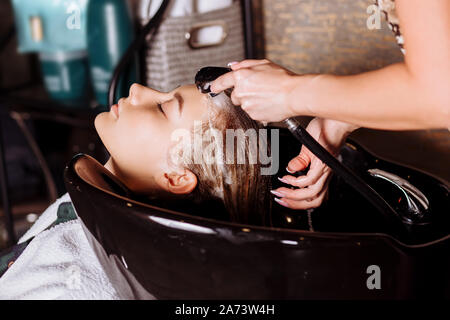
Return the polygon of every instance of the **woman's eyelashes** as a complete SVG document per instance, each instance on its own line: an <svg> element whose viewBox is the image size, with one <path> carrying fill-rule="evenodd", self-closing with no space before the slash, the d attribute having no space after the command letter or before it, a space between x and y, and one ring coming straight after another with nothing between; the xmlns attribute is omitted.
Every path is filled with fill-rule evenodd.
<svg viewBox="0 0 450 320"><path fill-rule="evenodd" d="M158 108L161 113L167 118L167 117L162 107L162 103L158 102L157 105Z"/></svg>
<svg viewBox="0 0 450 320"><path fill-rule="evenodd" d="M158 108L161 113L168 119L176 119L181 118L181 108L179 98L175 96L169 100L157 103Z"/></svg>

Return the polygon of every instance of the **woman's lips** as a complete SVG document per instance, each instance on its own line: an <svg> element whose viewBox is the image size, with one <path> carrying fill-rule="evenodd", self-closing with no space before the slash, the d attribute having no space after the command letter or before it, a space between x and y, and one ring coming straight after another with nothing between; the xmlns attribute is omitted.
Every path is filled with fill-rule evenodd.
<svg viewBox="0 0 450 320"><path fill-rule="evenodd" d="M118 104L116 104L111 107L111 111L114 117L117 119L119 118L119 108Z"/></svg>

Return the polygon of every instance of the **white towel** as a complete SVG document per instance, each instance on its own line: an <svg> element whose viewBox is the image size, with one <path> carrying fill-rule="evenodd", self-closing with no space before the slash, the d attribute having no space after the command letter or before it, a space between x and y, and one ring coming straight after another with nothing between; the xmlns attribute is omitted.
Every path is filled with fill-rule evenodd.
<svg viewBox="0 0 450 320"><path fill-rule="evenodd" d="M19 242L25 241L33 236L36 236L20 256L0 279L0 299L81 299L85 300L98 299L102 300L119 299L119 297L102 268L84 233L79 220L72 221L60 224L48 230L44 230L56 220L58 207L63 202L70 201L70 197L66 194L58 200L46 210L27 233L21 238Z"/></svg>

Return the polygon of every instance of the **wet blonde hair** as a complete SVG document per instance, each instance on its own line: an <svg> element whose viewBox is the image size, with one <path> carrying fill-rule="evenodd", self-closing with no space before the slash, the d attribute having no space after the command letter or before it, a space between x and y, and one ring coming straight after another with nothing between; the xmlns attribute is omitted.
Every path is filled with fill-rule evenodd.
<svg viewBox="0 0 450 320"><path fill-rule="evenodd" d="M190 196L195 202L217 201L223 204L229 215L230 221L240 223L262 225L270 225L271 199L270 195L271 181L271 176L261 174L261 167L258 155L259 152L270 153L269 138L261 140L258 136L256 149L246 136L244 143L236 143L233 152L234 159L226 159L227 154L226 135L227 130L241 130L246 131L252 128L257 134L262 126L252 119L239 107L233 106L229 97L223 93L219 96L209 101L207 121L192 130L192 135L199 134L208 137L201 140L201 154L190 153L182 159L183 166L193 172L197 177L198 182L197 186ZM221 141L206 153L205 149L210 147L212 143ZM238 158L241 154L246 159ZM202 161L193 161L200 158Z"/></svg>

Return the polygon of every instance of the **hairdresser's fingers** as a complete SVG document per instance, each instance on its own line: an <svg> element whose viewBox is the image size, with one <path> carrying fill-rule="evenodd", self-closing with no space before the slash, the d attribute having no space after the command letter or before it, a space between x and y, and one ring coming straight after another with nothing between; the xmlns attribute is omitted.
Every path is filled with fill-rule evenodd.
<svg viewBox="0 0 450 320"><path fill-rule="evenodd" d="M304 210L313 209L319 207L324 201L327 195L328 191L328 187L329 179L325 187L316 198L307 200L299 200L301 201L286 199L288 198L275 199L279 204L288 208L296 210Z"/></svg>
<svg viewBox="0 0 450 320"><path fill-rule="evenodd" d="M260 100L262 99L256 98L249 98L248 96L244 95L242 91L238 88L237 88L233 91L232 96L233 94L236 100L245 112L254 120L259 121L264 120L266 119L261 119L260 115L260 111L259 114L257 108L260 104Z"/></svg>
<svg viewBox="0 0 450 320"><path fill-rule="evenodd" d="M327 194L327 189L324 189L320 196L315 199L311 201L306 200L302 201L285 200L290 208L296 210L307 210L317 208L321 206L324 201Z"/></svg>
<svg viewBox="0 0 450 320"><path fill-rule="evenodd" d="M323 162L316 158L313 158L311 161L310 167L306 175L298 177L295 180L295 186L298 187L303 188L312 185L316 184L319 179L323 175L331 173L331 169L323 163Z"/></svg>
<svg viewBox="0 0 450 320"><path fill-rule="evenodd" d="M306 169L309 165L311 161L311 159L306 148L302 147L300 154L289 162L287 167L286 170L290 173L294 173Z"/></svg>
<svg viewBox="0 0 450 320"><path fill-rule="evenodd" d="M281 187L277 189L272 191L273 194L283 198L287 198L293 200L298 200L296 201L304 200L313 199L319 195L324 188L326 188L327 182L331 175L331 173L327 173L320 177L320 178L316 183L305 188L291 188Z"/></svg>
<svg viewBox="0 0 450 320"><path fill-rule="evenodd" d="M245 112L246 104L241 101L241 100L237 95L235 91L236 90L233 90L231 95L231 99L232 103L236 106L241 106Z"/></svg>
<svg viewBox="0 0 450 320"><path fill-rule="evenodd" d="M248 59L237 63L233 64L230 66L233 71L235 71L244 68L248 68L253 67L259 65L266 64L270 63L270 61L266 59L258 60L252 59Z"/></svg>
<svg viewBox="0 0 450 320"><path fill-rule="evenodd" d="M331 169L325 165L320 165L320 163L312 164L306 175L298 177L287 175L278 179L282 182L300 188L304 188L315 184L319 180L321 176L330 172L331 172Z"/></svg>
<svg viewBox="0 0 450 320"><path fill-rule="evenodd" d="M226 90L235 86L235 79L234 72L229 72L225 74L216 79L216 80L212 82L211 87L211 91L214 93L218 93Z"/></svg>
<svg viewBox="0 0 450 320"><path fill-rule="evenodd" d="M313 185L306 188L292 189L284 187L279 188L270 192L274 193L273 194L281 198L285 198L298 201L311 199L317 197L318 193L319 195L324 188L329 177L329 174L325 174Z"/></svg>
<svg viewBox="0 0 450 320"><path fill-rule="evenodd" d="M234 96L236 100L242 108L248 115L251 118L256 121L261 121L266 120L263 115L262 115L260 110L258 110L258 106L260 106L260 102L259 104L260 99L258 98L250 98L242 93L239 88L235 88L233 92Z"/></svg>
<svg viewBox="0 0 450 320"><path fill-rule="evenodd" d="M315 156L313 155L309 169L305 176L301 177L303 178L298 182L306 186L315 184L319 179L322 175L326 174L331 172L331 169L319 159Z"/></svg>

